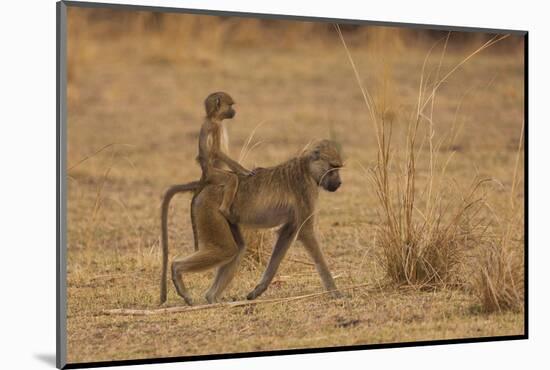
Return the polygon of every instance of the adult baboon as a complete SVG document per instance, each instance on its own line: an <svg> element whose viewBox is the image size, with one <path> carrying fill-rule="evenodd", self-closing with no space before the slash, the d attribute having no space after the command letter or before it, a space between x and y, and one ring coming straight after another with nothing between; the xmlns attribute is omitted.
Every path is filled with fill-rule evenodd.
<svg viewBox="0 0 550 370"><path fill-rule="evenodd" d="M337 145L330 140L321 140L297 157L275 167L259 169L254 177L240 177L238 190L233 203L233 211L241 224L257 228L270 228L279 226L278 237L267 267L258 285L247 295L247 299L254 299L266 290L273 278L287 250L294 240L300 240L313 260L325 288L335 296L339 296L336 286L319 247L314 228L316 206L320 187L334 193L341 184L339 169L343 164ZM222 190L219 186L207 185L197 196L195 201L196 205L195 221L200 237L199 250L187 257L177 256L172 263L172 279L178 293L188 304L192 304L182 279L182 274L218 267L214 282L206 294L207 302L216 302L233 277L245 249L238 226L229 224L217 209L222 196ZM166 300L166 277L168 257L167 245L163 243L163 271L161 283L161 304Z"/></svg>

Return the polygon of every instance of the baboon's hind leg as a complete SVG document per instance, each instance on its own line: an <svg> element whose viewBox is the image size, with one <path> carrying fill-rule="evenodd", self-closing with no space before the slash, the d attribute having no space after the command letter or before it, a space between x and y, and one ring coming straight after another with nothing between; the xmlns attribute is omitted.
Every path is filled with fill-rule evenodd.
<svg viewBox="0 0 550 370"><path fill-rule="evenodd" d="M209 303L213 303L217 302L220 296L232 280L243 256L246 249L243 237L238 226L230 224L230 228L238 249L236 256L228 263L219 267L217 271L215 279L212 285L206 294L206 298Z"/></svg>
<svg viewBox="0 0 550 370"><path fill-rule="evenodd" d="M177 293L181 296L188 305L192 305L193 303L191 298L188 293L181 276L178 272L177 266L174 261L172 264L172 280L176 289Z"/></svg>
<svg viewBox="0 0 550 370"><path fill-rule="evenodd" d="M188 305L192 305L192 301L189 295L182 278L182 274L188 272L196 272L212 268L221 265L226 264L232 260L236 255L236 248L232 248L228 250L220 250L214 247L209 248L204 250L200 250L185 258L177 257L172 264L172 279L177 292L185 301Z"/></svg>
<svg viewBox="0 0 550 370"><path fill-rule="evenodd" d="M190 207L190 216L193 234L194 246L194 250L198 252L199 246L199 239L197 227L196 223L195 204L195 200L200 192L195 192L191 200Z"/></svg>

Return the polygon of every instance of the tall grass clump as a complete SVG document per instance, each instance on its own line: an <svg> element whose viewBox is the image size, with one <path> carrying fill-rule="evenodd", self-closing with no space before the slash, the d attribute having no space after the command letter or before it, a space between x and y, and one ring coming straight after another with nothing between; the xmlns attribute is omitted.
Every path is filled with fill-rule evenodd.
<svg viewBox="0 0 550 370"><path fill-rule="evenodd" d="M433 114L436 94L440 86L456 71L473 56L508 36L495 36L461 61L441 77L441 68L449 38L445 39L437 69L426 74L426 64L436 44L430 49L423 64L415 108L408 123L403 145L395 144L394 114L388 114L388 99L385 95L381 104L376 104L369 92L363 85L355 64L338 25L336 29L354 72L375 129L378 149L376 164L369 174L376 193L381 221L378 227L376 242L380 253L380 261L388 278L396 284L415 286L438 286L459 283L458 273L468 247L481 243L485 230L480 212L483 207L482 183L490 180L474 178L466 190L451 187L452 181L446 174L446 169L454 153L449 154L446 158L440 158L440 148L446 139L435 140L434 118ZM427 168L427 174L419 170L419 165ZM424 176L422 184L418 182L419 176Z"/></svg>
<svg viewBox="0 0 550 370"><path fill-rule="evenodd" d="M512 236L514 228L523 217L523 213L517 211L515 202L516 190L519 182L518 173L519 161L522 149L523 137L523 125L517 151L515 168L510 193L510 199L505 222L499 225L501 230L494 239L489 239L478 260L477 273L473 275L473 290L477 297L483 311L488 313L495 312L500 312L508 310L517 311L521 310L524 300L524 265L522 256L519 250L514 250L512 243Z"/></svg>
<svg viewBox="0 0 550 370"><path fill-rule="evenodd" d="M520 311L523 305L524 299L524 268L522 258L508 245L506 240L501 238L496 241L489 243L482 253L479 263L478 273L474 277L474 290L483 311L487 313L507 311Z"/></svg>

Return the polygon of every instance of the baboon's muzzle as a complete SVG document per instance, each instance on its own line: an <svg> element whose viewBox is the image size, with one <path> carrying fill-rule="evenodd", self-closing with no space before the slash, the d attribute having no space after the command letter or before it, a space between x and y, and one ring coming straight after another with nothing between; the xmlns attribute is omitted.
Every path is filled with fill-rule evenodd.
<svg viewBox="0 0 550 370"><path fill-rule="evenodd" d="M339 180L335 180L337 181L333 181L329 182L325 188L326 190L330 192L335 192L341 185L341 181Z"/></svg>
<svg viewBox="0 0 550 370"><path fill-rule="evenodd" d="M228 111L226 115L227 118L230 119L234 117L236 113L237 112L233 109L232 109L228 110Z"/></svg>

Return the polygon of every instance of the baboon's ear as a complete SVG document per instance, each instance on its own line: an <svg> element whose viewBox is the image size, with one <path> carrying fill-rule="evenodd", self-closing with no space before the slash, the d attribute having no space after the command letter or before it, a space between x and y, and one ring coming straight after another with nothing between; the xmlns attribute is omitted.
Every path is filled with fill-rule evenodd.
<svg viewBox="0 0 550 370"><path fill-rule="evenodd" d="M334 143L336 148L338 152L338 153L342 153L342 146L340 142L335 141Z"/></svg>
<svg viewBox="0 0 550 370"><path fill-rule="evenodd" d="M319 149L315 149L315 151L314 149L311 155L312 160L316 160L320 159L320 151Z"/></svg>
<svg viewBox="0 0 550 370"><path fill-rule="evenodd" d="M214 114L219 108L220 98L218 97L214 97L210 96L205 100L205 104L206 112L208 117L212 117Z"/></svg>

